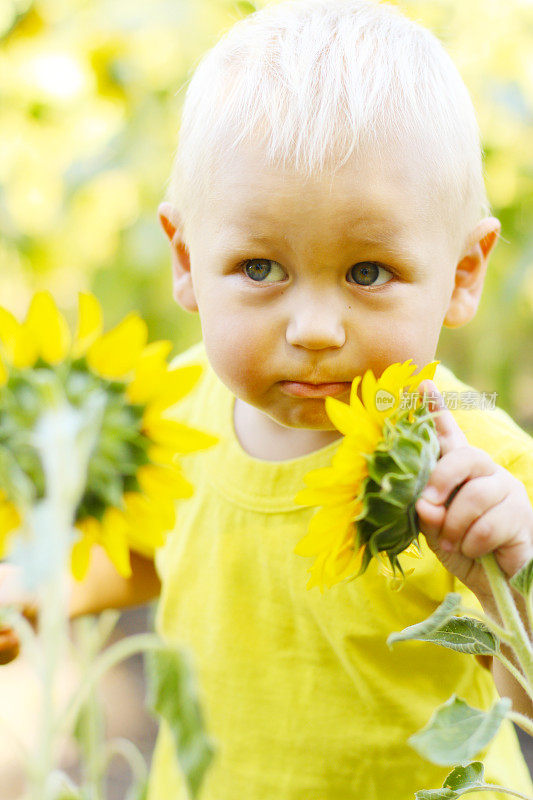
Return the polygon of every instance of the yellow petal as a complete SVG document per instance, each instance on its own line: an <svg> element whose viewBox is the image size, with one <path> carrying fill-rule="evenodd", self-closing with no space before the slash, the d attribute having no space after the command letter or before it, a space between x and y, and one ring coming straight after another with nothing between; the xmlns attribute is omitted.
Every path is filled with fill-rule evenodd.
<svg viewBox="0 0 533 800"><path fill-rule="evenodd" d="M350 395L350 405L354 408L358 408L362 406L358 396L358 388L361 380L361 376L356 376L352 382L351 390Z"/></svg>
<svg viewBox="0 0 533 800"><path fill-rule="evenodd" d="M0 387L4 386L7 383L9 375L8 376L8 371L0 354Z"/></svg>
<svg viewBox="0 0 533 800"><path fill-rule="evenodd" d="M387 577L394 577L394 573L390 565L389 557L384 552L380 552L377 554L378 564L378 573Z"/></svg>
<svg viewBox="0 0 533 800"><path fill-rule="evenodd" d="M11 313L4 308L0 306L0 341L3 345L11 361L13 361L13 357L16 347L16 343L20 333L21 325Z"/></svg>
<svg viewBox="0 0 533 800"><path fill-rule="evenodd" d="M371 415L374 420L376 420L376 416L374 412L376 411L375 404L375 397L377 389L377 383L374 375L371 370L367 370L363 377L361 385L361 391L363 403L367 413ZM380 425L380 419L378 416L377 420Z"/></svg>
<svg viewBox="0 0 533 800"><path fill-rule="evenodd" d="M154 444L149 446L147 452L148 457L151 463L166 465L173 465L178 457L178 456L174 448L170 447L166 447L163 445L158 445Z"/></svg>
<svg viewBox="0 0 533 800"><path fill-rule="evenodd" d="M218 439L212 435L204 433L176 421L158 417L153 418L145 415L143 422L144 424L144 431L155 443L174 448L178 452L182 454L188 453L207 448L217 443Z"/></svg>
<svg viewBox="0 0 533 800"><path fill-rule="evenodd" d="M325 403L325 407L328 417L336 428L344 435L352 434L357 432L361 425L362 420L354 411L352 407L332 397L327 397Z"/></svg>
<svg viewBox="0 0 533 800"><path fill-rule="evenodd" d="M93 343L87 352L87 360L90 367L94 372L104 378L111 380L117 380L123 378L133 371L145 346L147 337L147 325L136 313L131 313L126 317L114 328Z"/></svg>
<svg viewBox="0 0 533 800"><path fill-rule="evenodd" d="M144 495L134 492L124 493L125 516L130 527L130 535L134 535L136 539L146 538L147 543L151 544L154 536L160 541L163 532L170 530L175 526L176 516L174 502L162 498L156 503Z"/></svg>
<svg viewBox="0 0 533 800"><path fill-rule="evenodd" d="M307 487L312 488L323 488L327 486L334 486L339 483L337 471L330 466L329 467L321 468L313 470L305 474L304 481Z"/></svg>
<svg viewBox="0 0 533 800"><path fill-rule="evenodd" d="M129 552L127 541L128 523L123 512L115 508L107 508L102 519L102 524L101 543L112 562L121 576L125 578L130 578L132 573Z"/></svg>
<svg viewBox="0 0 533 800"><path fill-rule="evenodd" d="M189 393L199 380L203 372L202 365L190 365L180 368L167 371L163 379L160 391L152 401L147 412L149 414L159 414L174 405Z"/></svg>
<svg viewBox="0 0 533 800"><path fill-rule="evenodd" d="M94 542L91 538L83 536L81 539L74 543L71 552L71 572L76 580L81 581L86 575L89 567L90 559L90 553Z"/></svg>
<svg viewBox="0 0 533 800"><path fill-rule="evenodd" d="M93 517L87 517L76 522L75 527L81 534L81 538L73 545L71 553L71 572L78 581L81 581L85 576L89 567L91 550L94 544L98 542L100 538L101 526L100 522Z"/></svg>
<svg viewBox="0 0 533 800"><path fill-rule="evenodd" d="M410 359L402 363L395 363L388 366L382 373L377 382L378 387L386 390L395 395L397 395L401 389L408 385L413 372L418 368Z"/></svg>
<svg viewBox="0 0 533 800"><path fill-rule="evenodd" d="M359 505L354 501L352 503L340 505L336 507L319 509L311 519L306 535L299 541L294 550L296 554L304 556L313 556L325 550L330 551L334 546L335 542L340 534L345 538L355 539L355 530L352 523Z"/></svg>
<svg viewBox="0 0 533 800"><path fill-rule="evenodd" d="M81 532L84 537L89 539L95 543L99 540L101 532L101 524L95 517L86 517L76 522L75 527Z"/></svg>
<svg viewBox="0 0 533 800"><path fill-rule="evenodd" d="M8 500L4 491L0 489L0 558L3 558L7 553L9 549L8 543L11 535L21 525L21 518L15 505Z"/></svg>
<svg viewBox="0 0 533 800"><path fill-rule="evenodd" d="M31 335L42 358L49 364L57 364L65 359L70 350L71 336L69 328L65 319L58 309L50 293L43 291L35 294L31 302L26 319L23 326Z"/></svg>
<svg viewBox="0 0 533 800"><path fill-rule="evenodd" d="M306 589L309 590L315 586L319 587L322 594L324 591L324 579L323 577L324 563L327 557L327 553L323 552L318 556L309 570L310 576L311 576L307 584Z"/></svg>
<svg viewBox="0 0 533 800"><path fill-rule="evenodd" d="M340 536L324 563L323 575L328 587L330 587L339 582L348 574L353 573L354 553L354 544L353 539L346 540L346 537Z"/></svg>
<svg viewBox="0 0 533 800"><path fill-rule="evenodd" d="M170 467L163 467L152 464L140 466L137 472L137 478L142 491L150 498L157 501L161 498L181 498L190 497L193 493L193 486L186 480L181 472L178 468Z"/></svg>
<svg viewBox="0 0 533 800"><path fill-rule="evenodd" d="M14 316L4 308L0 307L0 340L4 346L7 357L14 366L20 368L32 367L37 359L38 355L38 349L30 332L16 320Z"/></svg>
<svg viewBox="0 0 533 800"><path fill-rule="evenodd" d="M340 581L357 574L361 566L365 548L364 545L358 549L346 544L346 552L340 550L337 559L339 569L338 569L337 579ZM342 566L343 562L345 564L344 569Z"/></svg>
<svg viewBox="0 0 533 800"><path fill-rule="evenodd" d="M332 465L337 476L337 481L348 484L349 483L353 486L354 494L357 494L361 483L368 474L367 464L363 454L373 452L378 442L382 439L382 435L378 434L371 446L367 442L363 448L359 441L350 437L345 438L342 444L332 458Z"/></svg>
<svg viewBox="0 0 533 800"><path fill-rule="evenodd" d="M132 404L144 404L160 393L167 370L166 359L172 348L172 342L165 340L161 340L149 344L144 348L135 367L135 371L133 379L127 387L127 397Z"/></svg>
<svg viewBox="0 0 533 800"><path fill-rule="evenodd" d="M352 485L346 486L337 484L321 488L308 488L299 491L295 498L296 503L303 506L336 505L340 502L353 499L354 494Z"/></svg>
<svg viewBox="0 0 533 800"><path fill-rule="evenodd" d="M78 358L84 355L96 339L101 336L103 329L103 314L99 301L93 294L80 292L78 296L78 322L77 329L72 349L72 354L74 358Z"/></svg>
<svg viewBox="0 0 533 800"><path fill-rule="evenodd" d="M427 380L425 379L433 380L435 375L436 368L440 362L437 360L432 362L431 362L423 368L422 368L418 374L414 375L412 379L409 384L409 388L416 389L422 381Z"/></svg>
<svg viewBox="0 0 533 800"><path fill-rule="evenodd" d="M403 552L402 550L402 555L405 555L411 558L422 559L423 555L418 548L414 540Z"/></svg>

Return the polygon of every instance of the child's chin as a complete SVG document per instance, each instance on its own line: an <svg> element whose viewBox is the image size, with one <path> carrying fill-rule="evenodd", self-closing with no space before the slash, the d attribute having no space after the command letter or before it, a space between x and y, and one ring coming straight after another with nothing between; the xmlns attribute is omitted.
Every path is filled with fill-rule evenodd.
<svg viewBox="0 0 533 800"><path fill-rule="evenodd" d="M320 402L314 402L303 409L294 409L289 413L283 415L283 419L277 418L277 421L284 426L293 429L298 429L320 431L332 431L336 430L326 414L323 400Z"/></svg>

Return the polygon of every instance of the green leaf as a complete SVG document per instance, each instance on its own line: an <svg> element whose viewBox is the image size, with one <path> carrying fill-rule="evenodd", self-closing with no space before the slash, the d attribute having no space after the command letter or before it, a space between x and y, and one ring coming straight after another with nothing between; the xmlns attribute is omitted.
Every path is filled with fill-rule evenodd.
<svg viewBox="0 0 533 800"><path fill-rule="evenodd" d="M411 737L408 742L418 753L433 763L440 765L450 765L468 761L487 745L496 734L511 705L510 698L500 698L488 711L472 708L463 700L454 695L437 709L425 727Z"/></svg>
<svg viewBox="0 0 533 800"><path fill-rule="evenodd" d="M197 798L205 773L214 755L214 746L205 732L196 683L194 679L189 656L186 652L170 647L147 653L148 704L151 709L166 720L173 735L179 763L187 783L189 791L193 799Z"/></svg>
<svg viewBox="0 0 533 800"><path fill-rule="evenodd" d="M387 643L390 648L396 641L415 640L426 639L440 629L452 617L454 613L461 604L461 595L458 593L449 593L444 600L433 613L430 617L423 621L414 625L409 626L400 632L393 633L387 638Z"/></svg>
<svg viewBox="0 0 533 800"><path fill-rule="evenodd" d="M522 567L509 581L510 585L520 593L527 597L530 593L533 582L533 559L532 559Z"/></svg>
<svg viewBox="0 0 533 800"><path fill-rule="evenodd" d="M447 777L444 782L443 787L451 789L455 791L476 786L483 782L484 772L484 765L479 760L463 766L456 767Z"/></svg>
<svg viewBox="0 0 533 800"><path fill-rule="evenodd" d="M415 800L453 800L458 797L457 792L446 788L440 788L433 790L421 790L416 792L415 796Z"/></svg>
<svg viewBox="0 0 533 800"><path fill-rule="evenodd" d="M466 654L482 655L495 655L499 650L499 640L481 621L468 617L452 617L438 629L428 633L419 635L415 637L411 635L404 637L400 634L392 634L394 636L432 643Z"/></svg>
<svg viewBox="0 0 533 800"><path fill-rule="evenodd" d="M415 796L416 800L451 800L469 792L476 792L480 790L494 788L493 784L488 784L483 781L484 773L484 766L482 762L476 761L466 765L455 767L445 780L441 788L434 790L423 790L416 793Z"/></svg>

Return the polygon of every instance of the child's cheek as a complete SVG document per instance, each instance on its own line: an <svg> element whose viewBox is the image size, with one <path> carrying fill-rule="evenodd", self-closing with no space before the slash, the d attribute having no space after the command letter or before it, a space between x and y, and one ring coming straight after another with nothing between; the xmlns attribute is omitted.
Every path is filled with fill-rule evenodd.
<svg viewBox="0 0 533 800"><path fill-rule="evenodd" d="M219 326L202 325L203 336L207 354L210 363L220 380L238 397L244 400L250 400L265 391L272 382L267 375L273 347L266 342L264 336L256 334L239 319L226 317Z"/></svg>

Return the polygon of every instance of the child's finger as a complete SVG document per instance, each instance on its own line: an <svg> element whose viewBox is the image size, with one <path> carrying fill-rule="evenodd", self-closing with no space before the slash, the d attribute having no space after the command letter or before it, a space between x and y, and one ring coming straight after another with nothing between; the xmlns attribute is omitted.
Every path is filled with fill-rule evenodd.
<svg viewBox="0 0 533 800"><path fill-rule="evenodd" d="M455 448L465 446L468 444L467 438L455 420L451 412L446 407L442 396L433 381L426 379L418 386L418 391L427 393L436 400L430 400L430 409L437 412L434 417L436 429L441 448L441 456Z"/></svg>
<svg viewBox="0 0 533 800"><path fill-rule="evenodd" d="M454 490L459 488L465 481L486 476L492 476L497 470L497 466L492 460L489 455L482 450L468 446L461 446L450 451L439 459L430 476L428 482L421 495L426 500L434 504L445 504Z"/></svg>
<svg viewBox="0 0 533 800"><path fill-rule="evenodd" d="M492 475L478 477L463 484L447 508L446 516L440 532L440 537L456 546L465 532L480 518L493 508L502 502L509 495L509 486L496 471Z"/></svg>

